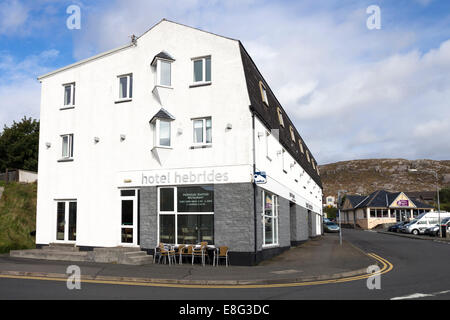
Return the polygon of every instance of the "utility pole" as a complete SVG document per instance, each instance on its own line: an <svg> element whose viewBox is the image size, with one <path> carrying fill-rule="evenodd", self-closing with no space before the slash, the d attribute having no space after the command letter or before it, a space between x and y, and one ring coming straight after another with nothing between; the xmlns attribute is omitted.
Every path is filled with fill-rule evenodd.
<svg viewBox="0 0 450 320"><path fill-rule="evenodd" d="M347 192L347 190L338 190L338 204L337 202L338 207L339 223L339 237L340 245L342 245L342 236L341 219L341 209L340 211L341 203L341 192Z"/></svg>

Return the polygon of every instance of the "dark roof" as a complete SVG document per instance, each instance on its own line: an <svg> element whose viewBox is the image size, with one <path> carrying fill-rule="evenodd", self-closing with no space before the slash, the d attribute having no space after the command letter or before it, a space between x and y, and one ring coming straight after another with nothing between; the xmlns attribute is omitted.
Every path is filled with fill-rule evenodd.
<svg viewBox="0 0 450 320"><path fill-rule="evenodd" d="M172 61L174 61L176 60L169 55L169 54L164 51L163 51L159 53L152 59L151 65L155 65L154 64L158 58L161 59Z"/></svg>
<svg viewBox="0 0 450 320"><path fill-rule="evenodd" d="M152 123L154 119L159 118L157 119L162 119L175 120L175 118L166 110L162 108L151 118L152 119L148 122Z"/></svg>
<svg viewBox="0 0 450 320"><path fill-rule="evenodd" d="M355 207L360 203L367 198L367 196L357 195L347 195L346 197L349 201L352 206Z"/></svg>
<svg viewBox="0 0 450 320"><path fill-rule="evenodd" d="M380 207L389 207L392 202L402 193L400 192L390 192L383 190L377 190L368 196L350 195L345 196L350 202L353 208ZM411 198L409 199L415 204L417 208L432 208L434 207Z"/></svg>
<svg viewBox="0 0 450 320"><path fill-rule="evenodd" d="M275 129L279 129L279 140L282 145L317 184L322 188L322 183L319 175L316 170L312 167L312 163L308 162L305 152L309 153L311 162L314 161L314 164L317 168L317 164L311 152L308 148L285 111L264 79L253 61L241 43L240 48L250 101L250 109L264 124L270 130ZM266 106L262 100L259 84L261 80L266 90L269 106ZM280 107L283 117L284 127L281 127L278 120L277 107ZM290 125L293 128L296 140L297 141L293 142L290 135ZM304 153L301 152L298 142L299 138L303 143Z"/></svg>
<svg viewBox="0 0 450 320"><path fill-rule="evenodd" d="M408 197L413 198L425 200L429 200L434 201L434 200L436 196L436 191L418 191L416 192L405 192L405 193Z"/></svg>

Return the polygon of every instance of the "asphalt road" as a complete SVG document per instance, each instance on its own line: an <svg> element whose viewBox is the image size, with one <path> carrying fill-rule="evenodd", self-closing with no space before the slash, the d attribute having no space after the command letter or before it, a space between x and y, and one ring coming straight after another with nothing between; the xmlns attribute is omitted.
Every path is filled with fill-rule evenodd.
<svg viewBox="0 0 450 320"><path fill-rule="evenodd" d="M81 283L81 290L68 290L65 282L41 280L0 279L0 299L117 299L194 300L243 300L326 299L372 300L377 299L450 299L450 244L405 238L366 231L344 229L342 237L364 251L374 253L386 259L394 265L393 270L381 276L381 289L368 290L366 283L367 279L335 284L325 284L310 286L275 288L241 289L206 289L166 288L86 283Z"/></svg>

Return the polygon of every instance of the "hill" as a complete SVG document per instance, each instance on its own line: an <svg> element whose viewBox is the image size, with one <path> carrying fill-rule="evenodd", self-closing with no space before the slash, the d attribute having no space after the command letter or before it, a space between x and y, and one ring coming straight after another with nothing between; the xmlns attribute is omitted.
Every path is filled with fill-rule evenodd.
<svg viewBox="0 0 450 320"><path fill-rule="evenodd" d="M0 187L5 187L0 200L0 253L5 253L15 249L26 249L35 247L35 239L29 233L35 230L37 183L25 184L12 182L7 184L0 182Z"/></svg>
<svg viewBox="0 0 450 320"><path fill-rule="evenodd" d="M402 191L406 192L421 191L436 191L436 180L434 171L438 172L438 183L441 188L450 186L450 160L437 161L424 159L420 160L392 159L365 159L363 160L353 160L327 164L319 166L320 173L324 189L324 196L332 195L337 196L338 190L346 190L351 194L368 194L379 189L384 189L391 192ZM410 172L409 169L417 169L417 172Z"/></svg>

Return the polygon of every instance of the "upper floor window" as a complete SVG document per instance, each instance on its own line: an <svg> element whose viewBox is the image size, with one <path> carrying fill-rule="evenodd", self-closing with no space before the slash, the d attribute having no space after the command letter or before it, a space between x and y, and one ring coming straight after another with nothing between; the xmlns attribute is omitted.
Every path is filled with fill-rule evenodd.
<svg viewBox="0 0 450 320"><path fill-rule="evenodd" d="M71 83L69 84L65 84L64 87L64 106L66 107L70 107L75 105L75 83Z"/></svg>
<svg viewBox="0 0 450 320"><path fill-rule="evenodd" d="M162 60L158 59L157 62L157 84L163 86L171 87L171 62L169 61Z"/></svg>
<svg viewBox="0 0 450 320"><path fill-rule="evenodd" d="M206 56L208 57L204 57L192 59L193 63L193 82L197 84L198 83L207 83L211 82L211 56Z"/></svg>
<svg viewBox="0 0 450 320"><path fill-rule="evenodd" d="M208 144L212 143L212 123L211 118L204 118L200 119L193 119L193 139L195 144Z"/></svg>
<svg viewBox="0 0 450 320"><path fill-rule="evenodd" d="M67 134L61 136L62 140L62 158L65 159L73 158L73 134Z"/></svg>
<svg viewBox="0 0 450 320"><path fill-rule="evenodd" d="M129 75L123 75L118 77L119 81L119 99L121 100L132 99L133 87L133 78L132 74L127 74Z"/></svg>
<svg viewBox="0 0 450 320"><path fill-rule="evenodd" d="M262 81L260 81L259 83L261 94L262 100L268 107L269 105L269 104L267 96L267 92L265 87Z"/></svg>
<svg viewBox="0 0 450 320"><path fill-rule="evenodd" d="M156 146L159 147L171 147L171 121L170 121L158 119L156 121Z"/></svg>
<svg viewBox="0 0 450 320"><path fill-rule="evenodd" d="M265 136L265 143L266 155L267 159L272 160L270 157L269 152L269 146L270 132L268 131L266 131Z"/></svg>
<svg viewBox="0 0 450 320"><path fill-rule="evenodd" d="M284 123L281 109L278 106L277 108L277 112L280 126L284 127Z"/></svg>
<svg viewBox="0 0 450 320"><path fill-rule="evenodd" d="M298 141L301 152L304 153L304 150L303 145L301 139L298 140Z"/></svg>
<svg viewBox="0 0 450 320"><path fill-rule="evenodd" d="M294 143L295 141L295 135L294 130L292 126L290 126L290 131L291 139Z"/></svg>
<svg viewBox="0 0 450 320"><path fill-rule="evenodd" d="M306 150L306 154L308 162L311 162L309 152L310 151Z"/></svg>

